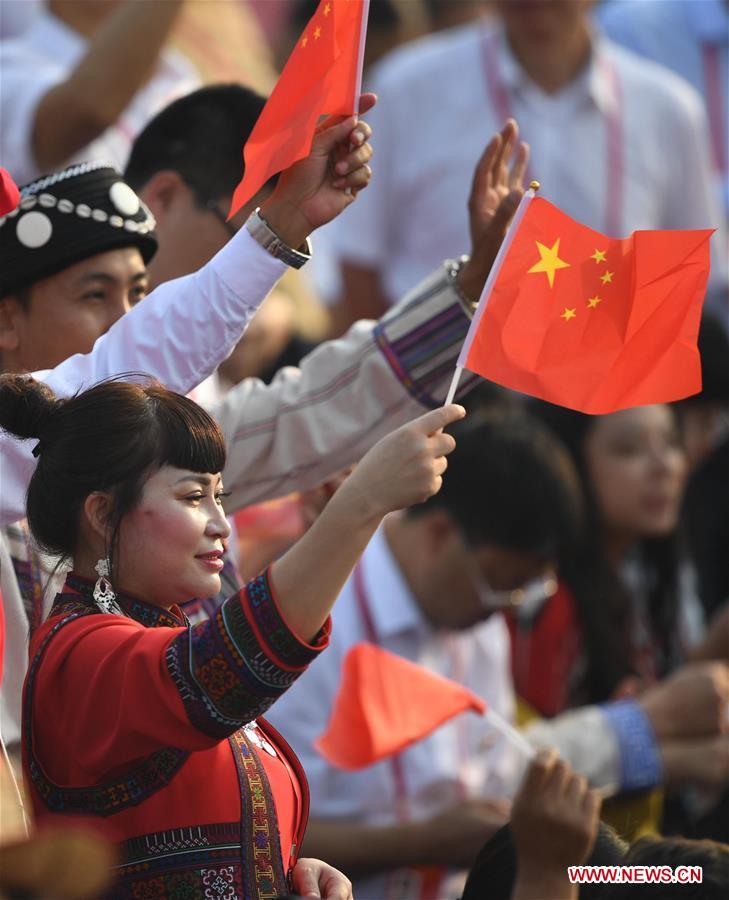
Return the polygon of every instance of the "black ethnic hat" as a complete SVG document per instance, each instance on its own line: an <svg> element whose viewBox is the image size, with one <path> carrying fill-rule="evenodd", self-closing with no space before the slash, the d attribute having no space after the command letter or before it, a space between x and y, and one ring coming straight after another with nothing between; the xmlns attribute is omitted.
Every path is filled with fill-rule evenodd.
<svg viewBox="0 0 729 900"><path fill-rule="evenodd" d="M86 258L111 250L137 246L146 264L158 248L154 233L155 221L150 211L131 188L124 182L120 173L108 163L80 163L55 174L42 177L20 189L20 201L18 207L0 218L0 297L13 293Z"/></svg>

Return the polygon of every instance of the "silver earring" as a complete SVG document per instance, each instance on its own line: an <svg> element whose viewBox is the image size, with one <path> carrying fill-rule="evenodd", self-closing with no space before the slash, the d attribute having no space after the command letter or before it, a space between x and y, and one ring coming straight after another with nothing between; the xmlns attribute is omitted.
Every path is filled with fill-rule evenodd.
<svg viewBox="0 0 729 900"><path fill-rule="evenodd" d="M108 558L103 558L98 560L95 570L99 577L94 587L93 596L95 602L102 612L109 613L116 612L118 606L115 601L116 595L109 580L110 570L109 562Z"/></svg>

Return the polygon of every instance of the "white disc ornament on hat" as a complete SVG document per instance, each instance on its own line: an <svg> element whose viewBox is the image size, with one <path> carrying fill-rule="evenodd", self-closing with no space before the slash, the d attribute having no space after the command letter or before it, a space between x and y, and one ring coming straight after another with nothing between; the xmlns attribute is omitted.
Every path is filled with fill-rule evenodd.
<svg viewBox="0 0 729 900"><path fill-rule="evenodd" d="M140 206L140 201L133 189L123 182L119 181L113 184L109 191L109 197L111 202L117 211L123 216L134 216L139 212Z"/></svg>
<svg viewBox="0 0 729 900"><path fill-rule="evenodd" d="M45 213L34 211L26 213L19 218L16 227L16 235L19 242L24 246L30 249L36 249L42 247L50 240L53 230L52 222Z"/></svg>

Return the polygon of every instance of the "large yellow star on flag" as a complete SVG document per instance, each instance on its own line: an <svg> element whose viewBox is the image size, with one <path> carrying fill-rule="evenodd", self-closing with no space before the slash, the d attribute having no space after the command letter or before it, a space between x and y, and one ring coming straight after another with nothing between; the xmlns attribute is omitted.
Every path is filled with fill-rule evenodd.
<svg viewBox="0 0 729 900"><path fill-rule="evenodd" d="M564 261L559 258L559 251L560 239L558 238L550 249L538 241L535 242L540 256L540 260L528 270L528 273L537 273L542 272L546 274L548 279L550 288L553 287L556 270L570 267L570 264Z"/></svg>

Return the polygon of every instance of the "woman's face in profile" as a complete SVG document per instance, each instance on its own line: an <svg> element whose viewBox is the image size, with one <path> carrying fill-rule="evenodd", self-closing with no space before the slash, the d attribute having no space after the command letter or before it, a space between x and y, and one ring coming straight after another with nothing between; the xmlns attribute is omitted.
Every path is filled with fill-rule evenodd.
<svg viewBox="0 0 729 900"><path fill-rule="evenodd" d="M687 467L685 455L673 410L668 405L651 405L597 417L585 441L584 449L586 469L591 482L602 521L608 532L630 539L666 536L676 527L684 488Z"/></svg>
<svg viewBox="0 0 729 900"><path fill-rule="evenodd" d="M203 598L215 596L221 588L219 573L223 567L222 557L231 530L222 507L222 481L220 473L199 473L166 465L153 474L145 483L140 503L122 519L119 541L119 584L114 586L153 605L167 607L196 597Z"/></svg>

